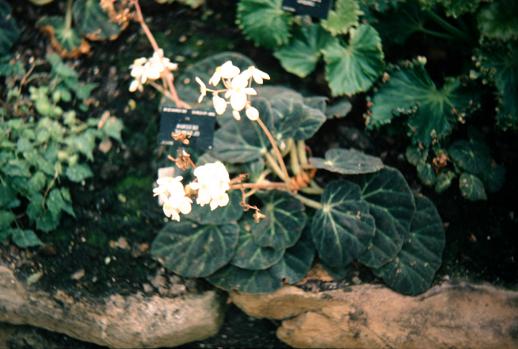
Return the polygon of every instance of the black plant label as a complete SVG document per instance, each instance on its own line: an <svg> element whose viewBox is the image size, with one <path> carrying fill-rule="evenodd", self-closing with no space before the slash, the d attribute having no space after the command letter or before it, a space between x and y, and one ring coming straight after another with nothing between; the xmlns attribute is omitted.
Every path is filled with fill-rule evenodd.
<svg viewBox="0 0 518 349"><path fill-rule="evenodd" d="M161 112L159 138L161 144L166 145L170 145L190 147L205 150L212 148L214 136L216 114L213 112L191 109L185 109L170 107L162 107Z"/></svg>
<svg viewBox="0 0 518 349"><path fill-rule="evenodd" d="M295 13L299 15L310 15L308 16L324 19L328 18L328 14L331 7L331 0L284 0L282 5L284 10Z"/></svg>

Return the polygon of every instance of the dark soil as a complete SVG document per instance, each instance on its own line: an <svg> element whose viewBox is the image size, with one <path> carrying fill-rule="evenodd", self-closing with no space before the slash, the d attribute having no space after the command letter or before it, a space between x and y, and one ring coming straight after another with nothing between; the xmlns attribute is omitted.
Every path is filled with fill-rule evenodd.
<svg viewBox="0 0 518 349"><path fill-rule="evenodd" d="M105 110L124 120L123 144L116 144L108 154L97 152L93 167L97 177L72 191L77 219L65 218L57 231L42 237L47 246L37 250L21 251L11 246L0 246L0 259L17 267L18 276L23 279L43 273L36 286L45 290L64 289L75 295L105 296L114 293L161 292L157 277L170 285L183 285L187 291L202 291L207 285L202 282L192 282L166 272L149 256L149 245L164 222L163 213L150 193L158 166L165 156L157 145L159 96L149 90L142 95L129 94L129 66L135 58L150 55L151 49L136 25L131 25L117 41L94 44L92 55L74 62L84 78L100 84L93 96L99 101L91 115L100 116ZM415 171L402 156L408 142L399 123L368 135L364 131L362 114L365 110L365 97L359 96L353 100L353 112L344 119L330 120L310 143L317 156L331 146L354 147L382 157L385 163L401 169L414 190L421 191L433 199L446 225L447 241L443 265L436 280L448 278L485 281L514 288L518 283L518 215L516 204L518 165L518 142L510 135L484 128L496 160L507 167L507 180L504 188L484 202L474 203L463 200L455 186L439 196L419 184ZM166 54L185 65L212 54L229 50L237 50L249 56L270 73L273 83L290 85L305 94L329 94L320 74L315 74L303 81L283 72L277 61L266 51L258 49L245 40L233 23L235 16L235 3L212 0L203 9L195 11L176 5L161 6L151 1L143 1L144 12L149 18L149 24ZM224 326L218 335L205 341L190 344L183 348L232 348L255 347L273 348L286 347L274 337L275 323L250 318L231 305ZM35 20L44 13L61 13L58 3L41 9L18 1L15 5L15 16L27 30L18 47L19 52L30 51L32 55L44 57L47 40L33 30ZM99 348L61 335L40 330L33 332L58 348ZM344 287L360 282L377 282L367 271L356 269L343 283L308 285L307 290ZM22 342L13 344L12 348L41 348ZM480 117L473 123L484 125ZM439 68L441 61L431 63Z"/></svg>

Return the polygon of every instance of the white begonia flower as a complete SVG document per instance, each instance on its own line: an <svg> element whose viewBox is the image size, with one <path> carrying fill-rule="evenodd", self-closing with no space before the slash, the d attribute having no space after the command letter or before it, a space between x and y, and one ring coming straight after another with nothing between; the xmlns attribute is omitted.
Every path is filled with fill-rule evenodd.
<svg viewBox="0 0 518 349"><path fill-rule="evenodd" d="M240 112L234 110L232 113L234 118L239 121L240 120L241 120Z"/></svg>
<svg viewBox="0 0 518 349"><path fill-rule="evenodd" d="M240 69L236 66L230 61L226 61L224 64L216 68L216 69L209 81L209 85L210 84L214 86L218 85L222 78L225 79L232 79L240 73Z"/></svg>
<svg viewBox="0 0 518 349"><path fill-rule="evenodd" d="M263 84L264 80L270 80L270 76L266 73L260 70L253 66L251 66L243 73L249 78L253 78L254 81L258 84Z"/></svg>
<svg viewBox="0 0 518 349"><path fill-rule="evenodd" d="M195 77L195 81L200 85L200 95L198 99L198 103L201 103L206 95L207 93L207 88L205 84L199 77Z"/></svg>
<svg viewBox="0 0 518 349"><path fill-rule="evenodd" d="M241 74L231 80L230 88L228 90L225 95L226 98L230 98L230 102L232 109L239 112L245 108L247 104L248 100L248 95L257 95L256 90L248 86L249 82L245 75Z"/></svg>
<svg viewBox="0 0 518 349"><path fill-rule="evenodd" d="M255 107L251 107L251 106L246 109L246 116L252 121L254 121L258 119L259 117L259 112Z"/></svg>
<svg viewBox="0 0 518 349"><path fill-rule="evenodd" d="M183 177L179 176L177 177L162 177L157 180L158 187L153 189L154 196L158 196L160 204L163 205L163 210L165 215L173 220L180 221L180 213L187 214L191 212L192 206L192 200L185 195L185 190L182 181Z"/></svg>
<svg viewBox="0 0 518 349"><path fill-rule="evenodd" d="M224 165L218 161L213 163L209 163L198 167L193 171L197 181L190 184L191 188L198 190L197 198L196 202L201 206L210 205L211 210L228 205L229 199L227 192L230 188L230 177L228 172Z"/></svg>
<svg viewBox="0 0 518 349"><path fill-rule="evenodd" d="M227 107L227 103L225 99L222 98L216 94L214 94L213 97L213 105L215 110L218 115L222 115L225 111Z"/></svg>
<svg viewBox="0 0 518 349"><path fill-rule="evenodd" d="M133 63L130 67L131 71L130 74L134 79L130 84L129 91L134 92L138 90L141 91L143 90L143 84L147 81L146 66L148 60L144 57L135 59Z"/></svg>
<svg viewBox="0 0 518 349"><path fill-rule="evenodd" d="M143 91L143 85L149 80L155 80L159 79L164 71L173 71L177 69L177 64L172 62L167 58L163 57L163 50L159 50L154 52L153 56L149 59L143 57L136 59L130 67L131 71L131 76L135 79L131 82L129 90L134 93L137 90Z"/></svg>

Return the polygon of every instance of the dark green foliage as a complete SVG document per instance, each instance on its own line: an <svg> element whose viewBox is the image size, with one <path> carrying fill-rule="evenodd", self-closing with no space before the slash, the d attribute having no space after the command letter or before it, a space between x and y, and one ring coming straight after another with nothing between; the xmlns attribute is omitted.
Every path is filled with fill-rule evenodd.
<svg viewBox="0 0 518 349"><path fill-rule="evenodd" d="M363 153L353 149L348 150L346 149L329 149L325 155L325 159L317 158L310 158L310 162L314 167L346 175L363 174L380 171L383 167L383 164L380 159Z"/></svg>

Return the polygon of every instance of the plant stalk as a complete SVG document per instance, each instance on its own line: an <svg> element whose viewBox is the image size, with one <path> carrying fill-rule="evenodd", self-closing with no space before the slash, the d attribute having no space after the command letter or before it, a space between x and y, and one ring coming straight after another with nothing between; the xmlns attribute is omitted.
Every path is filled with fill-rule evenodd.
<svg viewBox="0 0 518 349"><path fill-rule="evenodd" d="M282 178L285 182L289 182L290 177L286 166L281 152L276 141L271 133L260 117L257 120L257 122L267 137L271 144L273 148L275 154L277 158L278 165L280 166L281 171L283 174Z"/></svg>
<svg viewBox="0 0 518 349"><path fill-rule="evenodd" d="M307 206L318 210L323 208L323 205L319 202L313 200L299 194L294 194L295 198L296 198L305 205Z"/></svg>

